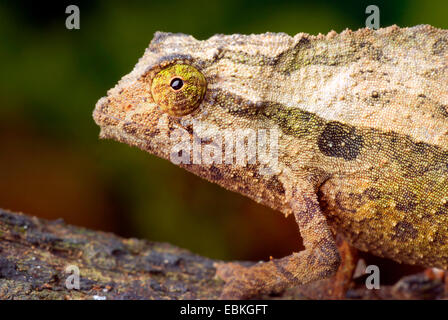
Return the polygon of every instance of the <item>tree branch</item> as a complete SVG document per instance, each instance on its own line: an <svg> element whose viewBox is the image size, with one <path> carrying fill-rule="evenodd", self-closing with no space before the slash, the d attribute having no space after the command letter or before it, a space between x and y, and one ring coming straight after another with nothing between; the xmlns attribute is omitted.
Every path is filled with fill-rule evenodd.
<svg viewBox="0 0 448 320"><path fill-rule="evenodd" d="M0 209L0 299L218 299L224 283L215 277L214 260L199 256L166 243L158 243L135 239L124 239L110 233L89 230L65 224L62 220L50 221L6 211ZM316 298L331 298L330 281L319 282L286 291L280 296L264 298L291 299ZM439 284L429 285L427 281L418 286L421 277L412 281L413 286L405 287L406 298L416 298L415 293L419 293L418 288L423 287L426 298L441 288ZM393 295L394 287L382 286L381 290L374 292L359 287L355 292L358 298L398 298ZM79 289L67 289L66 282L73 271L65 272L68 265L79 268Z"/></svg>

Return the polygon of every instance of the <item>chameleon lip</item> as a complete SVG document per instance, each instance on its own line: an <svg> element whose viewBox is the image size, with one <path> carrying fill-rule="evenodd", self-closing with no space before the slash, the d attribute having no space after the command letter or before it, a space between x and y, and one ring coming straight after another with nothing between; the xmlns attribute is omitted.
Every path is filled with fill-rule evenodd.
<svg viewBox="0 0 448 320"><path fill-rule="evenodd" d="M106 118L118 121L121 123L127 122L125 119L116 117L111 115L111 114L101 111L104 107L109 105L108 99L107 95L106 97L102 97L97 103L94 109L93 114L93 118L97 125L101 126L102 125L104 121L103 122L102 118L107 117ZM140 126L142 126L137 123L132 121L127 121L129 122Z"/></svg>
<svg viewBox="0 0 448 320"><path fill-rule="evenodd" d="M144 127L144 126L134 121L128 121L125 119L116 117L108 113L102 111L103 107L110 105L109 104L108 99L107 95L106 97L102 97L97 103L94 109L93 114L93 118L98 125L104 124L101 118L104 117L118 121L121 123L131 123L140 127Z"/></svg>
<svg viewBox="0 0 448 320"><path fill-rule="evenodd" d="M103 112L99 111L95 109L93 113L93 117L95 121L98 125L102 124L101 118L100 115L103 117L106 117L110 119L116 120L120 122L125 122L125 120L121 118L118 118Z"/></svg>
<svg viewBox="0 0 448 320"><path fill-rule="evenodd" d="M97 125L101 125L102 123L100 119L100 115L106 115L105 113L100 111L100 109L104 106L108 104L107 101L107 97L103 97L97 102L92 115L94 120Z"/></svg>
<svg viewBox="0 0 448 320"><path fill-rule="evenodd" d="M124 134L118 134L114 128L117 125L107 125L104 121L105 118L110 119L117 121L120 127L126 123L127 123L142 129L147 129L144 126L134 121L127 121L121 118L115 117L109 114L103 112L98 109L100 108L95 108L93 113L93 117L96 123L101 127L100 136L102 138L112 138L117 139L123 141L123 140L130 144L133 144L144 150L148 151L152 154L159 157L169 160L169 154L165 154L160 148L151 147L152 143L151 138L145 138L140 135Z"/></svg>

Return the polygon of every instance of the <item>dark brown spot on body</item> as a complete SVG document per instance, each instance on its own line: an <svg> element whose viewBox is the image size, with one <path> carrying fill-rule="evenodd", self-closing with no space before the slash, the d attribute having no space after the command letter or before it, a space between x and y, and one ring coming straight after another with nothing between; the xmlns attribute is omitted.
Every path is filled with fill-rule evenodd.
<svg viewBox="0 0 448 320"><path fill-rule="evenodd" d="M397 202L396 205L396 209L402 211L406 212L410 212L414 210L418 204L416 195L413 193L409 191L405 191Z"/></svg>
<svg viewBox="0 0 448 320"><path fill-rule="evenodd" d="M433 45L432 48L434 54L439 55L443 54L447 49L448 47L448 43L447 39L443 38L439 38Z"/></svg>
<svg viewBox="0 0 448 320"><path fill-rule="evenodd" d="M406 221L399 221L394 228L395 233L392 237L393 240L401 241L403 242L415 239L416 238L418 233L417 229L414 228L412 224Z"/></svg>
<svg viewBox="0 0 448 320"><path fill-rule="evenodd" d="M366 200L366 198L363 194L355 193L343 193L339 191L336 195L335 197L335 201L336 205L342 212L355 213L357 212L358 208L365 204Z"/></svg>
<svg viewBox="0 0 448 320"><path fill-rule="evenodd" d="M381 196L381 191L380 191L377 189L372 187L368 187L364 192L364 195L370 200L378 200L380 199L382 195Z"/></svg>
<svg viewBox="0 0 448 320"><path fill-rule="evenodd" d="M268 189L273 190L282 195L286 192L285 191L283 184L278 180L277 176L273 176L267 181L267 185Z"/></svg>
<svg viewBox="0 0 448 320"><path fill-rule="evenodd" d="M357 134L355 128L336 122L329 122L325 127L318 139L318 148L325 156L342 158L345 160L353 160L357 158L363 146L363 137Z"/></svg>
<svg viewBox="0 0 448 320"><path fill-rule="evenodd" d="M443 116L448 117L448 107L447 105L441 104L440 106L439 104L439 109L441 112Z"/></svg>
<svg viewBox="0 0 448 320"><path fill-rule="evenodd" d="M299 228L304 228L313 218L319 214L319 205L312 199L304 195L303 200L303 204L301 204L301 209L299 213L298 212L298 216L300 216L300 219L296 219L299 226Z"/></svg>
<svg viewBox="0 0 448 320"><path fill-rule="evenodd" d="M137 130L137 128L135 124L130 122L123 124L123 131L124 131L129 134L136 134Z"/></svg>
<svg viewBox="0 0 448 320"><path fill-rule="evenodd" d="M435 215L444 215L448 213L448 202L445 203L439 208L438 209L435 213Z"/></svg>
<svg viewBox="0 0 448 320"><path fill-rule="evenodd" d="M446 236L445 234L438 231L434 234L433 242L438 245L442 245L446 244Z"/></svg>
<svg viewBox="0 0 448 320"><path fill-rule="evenodd" d="M425 155L430 152L431 147L427 144L422 142L417 142L412 145L412 151L413 151L420 154Z"/></svg>

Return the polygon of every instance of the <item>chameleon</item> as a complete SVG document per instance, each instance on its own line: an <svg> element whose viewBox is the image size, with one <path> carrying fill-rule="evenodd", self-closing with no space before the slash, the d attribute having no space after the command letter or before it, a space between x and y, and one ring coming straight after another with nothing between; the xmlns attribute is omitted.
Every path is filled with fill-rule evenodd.
<svg viewBox="0 0 448 320"><path fill-rule="evenodd" d="M403 29L395 25L377 30L363 29L312 35L301 33L292 36L282 33L215 35L206 40L198 40L186 34L157 32L133 70L122 78L96 105L92 116L100 128L100 136L126 143L168 160L203 178L295 218L305 249L282 258L259 262L250 266L230 262L217 264L217 275L226 282L220 298L245 299L331 277L340 266L341 258L334 236L340 236L356 249L403 263L446 270L448 265L448 32L425 24ZM271 162L253 157L239 165L235 163L232 144L219 143L228 132L230 141L248 130L257 134L262 146L273 150ZM222 139L203 139L194 127L198 124L212 135ZM209 157L198 157L197 152L207 148ZM249 145L249 136L244 139L244 147ZM186 144L186 148L179 148L179 140ZM192 140L200 143L187 146ZM269 133L272 139L262 139Z"/></svg>

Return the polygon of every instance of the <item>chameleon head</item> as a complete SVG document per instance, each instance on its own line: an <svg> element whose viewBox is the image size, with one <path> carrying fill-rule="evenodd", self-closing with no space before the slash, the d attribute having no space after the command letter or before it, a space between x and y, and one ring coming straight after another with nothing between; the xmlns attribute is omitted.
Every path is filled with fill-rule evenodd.
<svg viewBox="0 0 448 320"><path fill-rule="evenodd" d="M230 189L234 189L260 200L260 170L258 152L256 163L250 162L249 152L243 157L246 164L232 165L238 162L237 151L229 157L224 140L228 138L229 130L233 138L243 136L238 133L245 130L259 133L258 129L266 129L266 139L271 139L270 131L273 126L267 113L261 114L264 109L266 101L276 101L276 95L281 96L277 84L273 76L273 68L269 61L289 48L294 39L284 34L214 36L204 41L197 40L191 36L158 32L131 73L123 77L115 87L108 91L108 95L97 102L93 115L96 122L101 128L100 137L110 138L136 146L155 155L169 160L206 179L210 180ZM193 145L199 135L198 128L206 131L211 140L202 140L199 164ZM183 151L186 151L188 160L176 163L173 159L173 155L178 156L179 139L172 139L179 136L179 132L183 134L181 144L185 142ZM277 180L271 178L269 190L279 190L274 197L282 197L282 188ZM207 151L212 149L213 162L207 162ZM222 150L221 159L213 158ZM257 135L253 141L259 141Z"/></svg>
<svg viewBox="0 0 448 320"><path fill-rule="evenodd" d="M218 133L230 128L250 129L271 128L268 124L258 121L255 109L263 107L262 102L266 100L276 100L272 96L274 81L264 74L272 69L266 65L269 59L267 55L277 55L289 46L292 38L286 35L278 35L267 34L259 36L234 35L230 36L216 35L205 41L199 41L191 36L158 32L131 73L123 77L115 87L109 91L107 96L99 100L93 114L95 120L101 128L101 138L111 138L131 144L164 158L170 159L170 136L176 128L185 129L193 139L193 124L198 123ZM264 38L273 44L270 49L263 45ZM264 57L257 60L260 55Z"/></svg>

